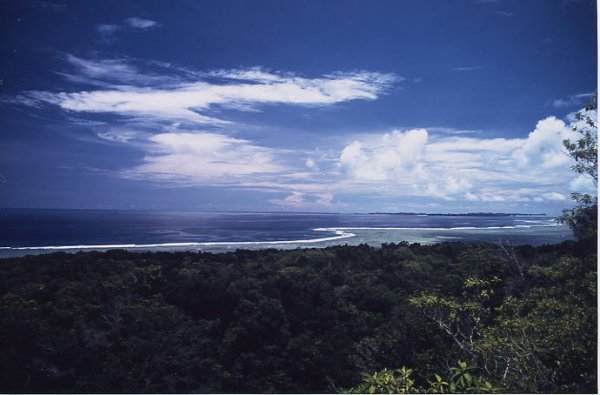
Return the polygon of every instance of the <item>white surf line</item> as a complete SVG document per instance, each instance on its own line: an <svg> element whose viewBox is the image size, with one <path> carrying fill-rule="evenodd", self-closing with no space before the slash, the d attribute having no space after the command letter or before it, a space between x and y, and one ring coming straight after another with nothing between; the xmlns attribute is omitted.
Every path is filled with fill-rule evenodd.
<svg viewBox="0 0 600 395"><path fill-rule="evenodd" d="M560 226L560 224L535 224L530 225L515 225L499 226L477 227L341 227L319 228L313 230L333 231L338 230L346 231L349 230L392 230L431 231L442 231L465 230L483 230L506 229L528 228L537 227L549 227Z"/></svg>
<svg viewBox="0 0 600 395"><path fill-rule="evenodd" d="M0 247L3 250L71 250L94 249L136 248L178 247L200 247L223 246L246 245L270 245L293 244L304 244L338 240L357 236L354 233L338 230L322 228L312 230L319 231L326 231L333 232L337 235L335 236L321 238L298 240L255 241L209 242L193 242L171 243L143 244L110 244L88 245L52 246L5 247Z"/></svg>
<svg viewBox="0 0 600 395"><path fill-rule="evenodd" d="M436 231L477 230L509 229L539 227L560 226L560 224L540 224L538 225L491 226L489 227L451 227L447 228L439 227L431 227L427 228L419 227L337 227L315 228L311 230L315 231L334 232L336 236L311 239L295 240L255 241L188 242L176 243L134 244L110 244L88 245L50 246L5 247L0 247L0 250L82 250L89 249L96 250L126 248L135 249L141 248L176 247L210 247L225 246L248 245L270 245L303 244L318 243L356 237L356 234L348 231L373 230L380 230Z"/></svg>

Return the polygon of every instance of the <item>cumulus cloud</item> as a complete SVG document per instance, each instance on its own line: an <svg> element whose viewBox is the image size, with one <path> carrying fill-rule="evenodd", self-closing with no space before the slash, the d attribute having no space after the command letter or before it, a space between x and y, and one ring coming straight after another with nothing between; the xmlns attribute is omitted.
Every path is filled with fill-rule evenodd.
<svg viewBox="0 0 600 395"><path fill-rule="evenodd" d="M513 156L521 167L536 167L546 169L560 167L566 167L571 159L564 153L563 141L566 139L576 140L579 136L561 120L554 117L549 117L538 122L534 131L530 133L528 137L520 148L514 151Z"/></svg>
<svg viewBox="0 0 600 395"><path fill-rule="evenodd" d="M456 196L460 196L464 195L466 190L467 191L474 186L471 183L464 179L456 178L453 176L448 176L434 182L427 183L426 193L430 196L439 197L445 199L451 199Z"/></svg>
<svg viewBox="0 0 600 395"><path fill-rule="evenodd" d="M415 129L404 132L396 130L370 142L366 143L355 141L343 149L340 156L340 164L343 170L352 178L363 181L374 181L397 180L402 178L409 174L414 174L422 171L422 158L428 137L427 131L423 129Z"/></svg>
<svg viewBox="0 0 600 395"><path fill-rule="evenodd" d="M348 184L357 189L373 188L377 185L386 185L385 191L389 194L426 196L452 200L457 199L494 202L561 201L566 199L565 193L574 176L569 167L571 160L563 148L563 139L577 139L577 134L565 122L554 117L549 117L540 121L526 138L475 138L440 134L432 136L424 129L391 132L354 141L341 150L338 162ZM583 186L583 181L579 180L577 186Z"/></svg>

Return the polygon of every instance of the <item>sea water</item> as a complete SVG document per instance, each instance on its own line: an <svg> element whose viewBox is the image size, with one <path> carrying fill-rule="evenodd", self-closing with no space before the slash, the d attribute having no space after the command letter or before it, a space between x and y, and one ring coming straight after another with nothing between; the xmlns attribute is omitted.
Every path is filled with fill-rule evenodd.
<svg viewBox="0 0 600 395"><path fill-rule="evenodd" d="M0 209L0 257L14 256L55 251L103 250L117 248L136 250L185 250L226 251L238 249L321 247L344 244L353 245L365 243L375 246L385 243L407 241L427 244L445 241L490 242L508 242L512 244L531 244L536 245L556 243L572 238L572 233L567 226L558 224L554 218L543 215L462 216L389 214L286 213L213 213L109 210L68 210Z"/></svg>

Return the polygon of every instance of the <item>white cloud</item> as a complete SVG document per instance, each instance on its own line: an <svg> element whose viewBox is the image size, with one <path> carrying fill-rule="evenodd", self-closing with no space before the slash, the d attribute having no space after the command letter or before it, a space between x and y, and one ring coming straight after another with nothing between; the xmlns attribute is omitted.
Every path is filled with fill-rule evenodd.
<svg viewBox="0 0 600 395"><path fill-rule="evenodd" d="M593 179L590 178L583 175L579 175L571 181L569 185L571 190L574 192L587 193L592 193L597 194L597 187L594 183Z"/></svg>
<svg viewBox="0 0 600 395"><path fill-rule="evenodd" d="M225 125L228 121L204 114L215 106L245 110L251 110L263 104L278 104L316 106L327 106L351 100L374 100L400 78L393 75L369 72L337 73L326 75L320 78L306 78L284 73L268 73L256 68L245 70L219 71L205 74L205 78L196 77L195 81L170 76L142 74L125 60L101 60L91 61L68 55L67 60L78 68L78 75L65 75L70 79L103 85L104 89L57 93L37 91L29 92L28 97L33 100L57 105L68 111L87 113L112 113L127 117L140 117L200 124ZM216 76L229 80L220 82L210 81Z"/></svg>
<svg viewBox="0 0 600 395"><path fill-rule="evenodd" d="M100 38L100 42L105 44L109 44L115 41L117 33L123 29L123 25L113 24L96 24L96 30Z"/></svg>
<svg viewBox="0 0 600 395"><path fill-rule="evenodd" d="M118 31L122 28L122 26L114 24L97 24L96 29L100 34L105 35L110 35L117 32Z"/></svg>
<svg viewBox="0 0 600 395"><path fill-rule="evenodd" d="M121 31L134 29L139 30L146 30L160 26L157 22L150 20L137 17L131 17L124 20L123 24L100 24L96 25L96 31L100 34L101 39L105 44L109 44L116 39L116 33Z"/></svg>
<svg viewBox="0 0 600 395"><path fill-rule="evenodd" d="M339 155L339 165L350 188L357 190L376 190L392 196L412 195L473 201L487 201L491 202L564 201L570 183L574 176L569 168L572 161L563 148L563 140L577 138L576 134L562 121L554 117L549 117L537 123L535 129L525 138L477 138L454 136L431 136L423 129L396 131L377 136L366 137L348 144Z"/></svg>
<svg viewBox="0 0 600 395"><path fill-rule="evenodd" d="M433 126L435 127L430 127L424 128L430 132L435 133L439 133L453 135L476 134L480 134L483 132L480 130L460 129L445 127L437 127Z"/></svg>
<svg viewBox="0 0 600 395"><path fill-rule="evenodd" d="M173 76L152 75L143 73L137 68L130 64L127 59L102 59L98 60L84 59L70 54L66 54L66 59L75 69L77 73L58 73L73 82L85 83L100 86L107 88L121 89L124 84L134 84L142 86L150 86L174 84L181 82Z"/></svg>
<svg viewBox="0 0 600 395"><path fill-rule="evenodd" d="M467 192L464 196L465 200L470 201L499 202L532 202L564 201L568 199L564 194L556 192L542 190L538 188L516 188L512 190L506 190L490 189L486 188L476 193Z"/></svg>
<svg viewBox="0 0 600 395"><path fill-rule="evenodd" d="M314 159L308 157L305 163L306 167L314 171L318 171L319 169L319 167Z"/></svg>
<svg viewBox="0 0 600 395"><path fill-rule="evenodd" d="M507 198L501 194L496 192L483 192L475 194L476 193L466 192L464 198L468 201L475 201L498 202L503 202L507 200ZM510 200L523 200L515 196L514 195Z"/></svg>
<svg viewBox="0 0 600 395"><path fill-rule="evenodd" d="M567 197L563 194L556 192L549 192L551 193L546 193L544 196L545 200L556 201L562 201L567 200Z"/></svg>
<svg viewBox="0 0 600 395"><path fill-rule="evenodd" d="M351 178L362 181L375 181L396 180L404 178L408 174L413 174L421 171L421 161L429 134L423 129L414 129L406 132L396 131L388 133L366 144L355 141L343 149L340 156L340 164L342 168Z"/></svg>
<svg viewBox="0 0 600 395"><path fill-rule="evenodd" d="M570 160L563 147L563 141L566 139L577 139L577 134L568 127L563 121L551 116L538 122L534 131L530 133L528 137L520 148L513 152L513 156L521 167L538 167L544 169L560 167L566 167Z"/></svg>
<svg viewBox="0 0 600 395"><path fill-rule="evenodd" d="M154 21L137 17L130 17L125 20L125 21L130 27L143 30L151 28L159 26L158 25L158 23Z"/></svg>
<svg viewBox="0 0 600 395"><path fill-rule="evenodd" d="M216 70L206 73L208 76L226 79L241 80L259 82L272 82L281 81L283 77L280 75L266 71L259 67L254 67L246 69L238 69L226 70L224 69ZM288 77L293 77L293 74L288 74Z"/></svg>
<svg viewBox="0 0 600 395"><path fill-rule="evenodd" d="M127 143L133 140L141 137L141 133L136 131L128 130L111 130L107 131L98 133L98 137L113 142L123 143Z"/></svg>
<svg viewBox="0 0 600 395"><path fill-rule="evenodd" d="M293 191L291 194L282 199L271 199L270 202L279 206L290 208L301 208L306 209L311 208L315 209L328 208L334 205L332 193L313 193L313 194L297 191Z"/></svg>
<svg viewBox="0 0 600 395"><path fill-rule="evenodd" d="M280 206L289 207L294 207L296 208L305 206L307 203L304 198L305 193L295 191L290 195L282 199L272 199L271 202L276 204Z"/></svg>
<svg viewBox="0 0 600 395"><path fill-rule="evenodd" d="M594 93L579 93L581 94L576 94L565 98L561 98L553 100L552 106L556 108L573 107L581 106L591 99Z"/></svg>
<svg viewBox="0 0 600 395"><path fill-rule="evenodd" d="M427 195L431 196L438 197L445 199L451 199L457 196L463 196L465 191L468 191L473 185L469 182L463 179L456 178L452 176L448 176L440 181L428 183L426 191Z"/></svg>
<svg viewBox="0 0 600 395"><path fill-rule="evenodd" d="M588 130L590 127L587 121L592 120L593 124L598 125L598 111L594 109L588 110L584 108L578 111L570 113L566 117L570 124L569 126L573 129L574 128L580 131ZM578 117L581 116L581 118Z"/></svg>
<svg viewBox="0 0 600 395"><path fill-rule="evenodd" d="M201 108L207 108L211 101L212 93L197 86L195 90L183 88L176 90L158 90L150 88L130 88L126 90L113 90L85 91L74 93L60 93L50 96L40 96L33 92L33 96L41 100L45 99L49 103L55 104L66 110L75 112L100 113L111 113L128 117L135 117L144 116L151 119L158 119L171 122L176 121L184 121L207 124L225 124L229 122L212 117L202 115L195 111L196 107Z"/></svg>
<svg viewBox="0 0 600 395"><path fill-rule="evenodd" d="M277 151L254 145L246 140L229 137L220 134L200 132L198 133L162 133L154 135L149 138L151 152L144 159L144 163L132 169L123 172L122 175L129 178L137 178L169 181L182 184L199 185L236 185L243 177L258 177L281 172L286 169L277 159Z"/></svg>

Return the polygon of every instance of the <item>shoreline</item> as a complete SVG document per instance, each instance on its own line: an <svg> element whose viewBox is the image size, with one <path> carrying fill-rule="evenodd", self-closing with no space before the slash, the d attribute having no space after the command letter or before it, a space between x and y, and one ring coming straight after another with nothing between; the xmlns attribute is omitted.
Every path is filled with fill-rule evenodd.
<svg viewBox="0 0 600 395"><path fill-rule="evenodd" d="M346 240L352 244L362 244L379 245L390 242L403 242L427 244L433 244L451 240L467 242L486 242L491 237L502 240L514 238L533 239L538 237L566 240L571 237L568 227L557 223L549 224L535 224L481 227L370 227L340 227L312 228L318 232L333 232L331 236L306 239L262 241L229 241L146 243L121 243L27 246L0 246L0 259L23 255L23 253L40 254L63 251L67 252L90 251L106 251L112 249L122 249L138 251L186 251L184 250L223 252L232 251L241 247L254 250L258 249L273 248L285 249L296 248L323 248L340 244L340 240ZM533 228L548 230L561 230L548 234L526 234L522 232ZM534 243L523 241L518 244L545 244L538 242ZM552 244L557 240L547 242ZM569 235L563 234L569 231Z"/></svg>

